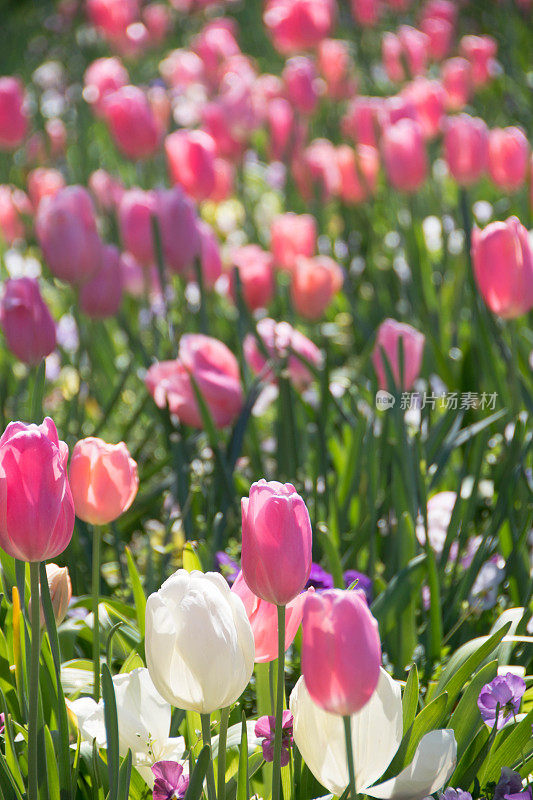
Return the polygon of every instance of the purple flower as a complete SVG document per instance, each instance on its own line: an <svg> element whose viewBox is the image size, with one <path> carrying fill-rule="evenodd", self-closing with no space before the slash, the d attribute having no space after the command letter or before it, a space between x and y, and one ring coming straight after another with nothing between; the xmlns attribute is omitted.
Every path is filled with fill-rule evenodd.
<svg viewBox="0 0 533 800"><path fill-rule="evenodd" d="M218 569L230 586L233 584L236 579L239 572L239 566L232 558L223 551L219 551L215 553L215 558Z"/></svg>
<svg viewBox="0 0 533 800"><path fill-rule="evenodd" d="M493 728L496 721L496 709L499 705L497 728L501 728L518 713L521 700L526 688L525 681L521 677L509 672L504 676L498 676L483 687L479 695L477 703L483 721Z"/></svg>
<svg viewBox="0 0 533 800"><path fill-rule="evenodd" d="M492 608L496 604L499 586L503 579L505 574L505 562L501 556L496 555L483 564L473 585L469 598L469 604L482 611Z"/></svg>
<svg viewBox="0 0 533 800"><path fill-rule="evenodd" d="M262 716L257 721L255 727L255 735L259 738L263 738L262 746L263 756L266 762L272 762L274 753L275 721L275 716ZM282 737L281 766L285 766L289 763L290 755L290 751L293 741L293 714L288 710L284 710L282 718Z"/></svg>
<svg viewBox="0 0 533 800"><path fill-rule="evenodd" d="M318 590L328 589L332 589L334 585L333 576L327 572L318 564L312 563L310 574L305 589L312 587Z"/></svg>
<svg viewBox="0 0 533 800"><path fill-rule="evenodd" d="M357 584L356 588L364 592L368 605L372 604L372 580L366 575L356 570L346 570L343 576L346 589L357 580Z"/></svg>
<svg viewBox="0 0 533 800"><path fill-rule="evenodd" d="M171 761L158 761L151 768L155 778L153 792L153 800L171 800L176 797L180 800L185 797L189 782L189 774L183 774L183 766L177 762Z"/></svg>
<svg viewBox="0 0 533 800"><path fill-rule="evenodd" d="M5 718L4 713L0 713L0 735L4 733L5 727Z"/></svg>
<svg viewBox="0 0 533 800"><path fill-rule="evenodd" d="M494 796L494 800L523 800L527 798L531 798L531 787L523 789L522 780L518 772L516 772L509 768L503 767L501 771L500 777L495 789Z"/></svg>
<svg viewBox="0 0 533 800"><path fill-rule="evenodd" d="M440 796L440 800L472 800L472 797L470 793L466 792L459 788L455 789L448 787Z"/></svg>

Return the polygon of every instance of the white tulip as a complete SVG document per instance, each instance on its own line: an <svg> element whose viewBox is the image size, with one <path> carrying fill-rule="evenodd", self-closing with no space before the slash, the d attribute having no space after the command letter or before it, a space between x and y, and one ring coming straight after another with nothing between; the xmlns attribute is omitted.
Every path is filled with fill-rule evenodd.
<svg viewBox="0 0 533 800"><path fill-rule="evenodd" d="M176 707L207 714L230 705L237 700L249 682L253 671L255 651L253 633L241 599L231 591L223 577L217 573L188 572L182 568L164 582L159 591L151 595L147 600L145 646L148 669L155 685L163 697Z"/></svg>
<svg viewBox="0 0 533 800"><path fill-rule="evenodd" d="M403 731L403 715L400 684L392 679L385 670L381 669L378 685L368 704L351 717L352 737L356 785L357 791L384 800L419 800L443 787L455 768L457 747L453 730L433 730L422 738L415 752L412 763L396 777L384 783L372 786L386 771L401 743ZM349 784L345 746L344 727L342 717L325 711L312 701L301 676L291 694L289 706L294 718L294 740L311 772L321 784L335 795L340 796Z"/></svg>
<svg viewBox="0 0 533 800"><path fill-rule="evenodd" d="M146 668L138 668L129 673L119 674L113 677L116 701L119 736L119 751L121 756L125 756L130 748L132 752L132 762L149 785L153 786L153 777L150 767L156 762L162 760L179 761L183 759L186 747L183 737L170 738L171 707L158 693ZM82 739L91 743L94 739L98 748L107 748L103 699L97 704L93 699L86 697L67 702L69 707L75 715Z"/></svg>

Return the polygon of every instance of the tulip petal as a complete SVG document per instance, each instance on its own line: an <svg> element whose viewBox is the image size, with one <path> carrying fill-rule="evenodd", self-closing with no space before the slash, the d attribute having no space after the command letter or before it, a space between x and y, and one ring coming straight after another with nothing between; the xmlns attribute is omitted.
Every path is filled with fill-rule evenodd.
<svg viewBox="0 0 533 800"><path fill-rule="evenodd" d="M441 729L432 731L423 736L415 752L413 760L399 775L381 784L365 789L366 795L383 800L418 800L432 794L441 789L451 775L456 765L457 753L457 745L453 729Z"/></svg>

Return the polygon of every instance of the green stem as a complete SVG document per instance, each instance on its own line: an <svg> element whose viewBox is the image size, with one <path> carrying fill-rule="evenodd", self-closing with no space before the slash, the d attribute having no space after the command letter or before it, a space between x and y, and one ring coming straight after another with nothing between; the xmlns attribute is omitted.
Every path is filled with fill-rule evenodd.
<svg viewBox="0 0 533 800"><path fill-rule="evenodd" d="M100 637L99 614L100 574L100 546L101 534L99 529L95 526L93 530L92 572L93 640L93 663L94 689L93 696L96 703L100 698Z"/></svg>
<svg viewBox="0 0 533 800"><path fill-rule="evenodd" d="M38 710L39 688L40 627L39 562L30 562L31 595L31 652L29 698L28 745L28 800L38 800Z"/></svg>
<svg viewBox="0 0 533 800"><path fill-rule="evenodd" d="M350 793L352 800L355 800L356 796L356 791L355 772L353 754L351 726L351 717L349 715L343 717L345 736L347 760L348 765L349 779Z"/></svg>
<svg viewBox="0 0 533 800"><path fill-rule="evenodd" d="M274 742L273 765L272 796L272 800L280 800L281 772L282 728L282 721L284 702L284 679L285 657L285 606L277 606L278 615L278 660L277 683L276 706L275 737Z"/></svg>
<svg viewBox="0 0 533 800"><path fill-rule="evenodd" d="M216 800L216 790L214 776L212 753L210 755L210 761L206 777L207 781L207 790L208 800ZM207 744L211 747L211 714L201 714L201 722L203 745ZM220 754L220 741L219 743L219 756Z"/></svg>
<svg viewBox="0 0 533 800"><path fill-rule="evenodd" d="M217 796L218 800L225 800L225 782L226 760L226 749L227 733L230 710L230 707L222 708L221 710L220 728L218 750L217 789Z"/></svg>

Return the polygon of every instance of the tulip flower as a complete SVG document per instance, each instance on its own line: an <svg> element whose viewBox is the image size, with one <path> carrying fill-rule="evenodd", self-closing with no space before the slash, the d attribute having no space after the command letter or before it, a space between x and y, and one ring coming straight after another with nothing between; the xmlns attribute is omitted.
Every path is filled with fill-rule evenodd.
<svg viewBox="0 0 533 800"><path fill-rule="evenodd" d="M45 259L50 270L57 278L75 284L81 284L97 272L101 264L102 246L97 232L94 208L90 195L84 187L72 185L61 189L52 197L46 197L40 202L35 221L35 231Z"/></svg>
<svg viewBox="0 0 533 800"><path fill-rule="evenodd" d="M25 193L21 190L8 185L0 185L0 236L7 243L11 245L19 239L23 239L25 235L25 227L23 215L30 215L33 210L29 199Z"/></svg>
<svg viewBox="0 0 533 800"><path fill-rule="evenodd" d="M25 107L24 87L17 78L6 76L0 78L0 150L7 151L13 150L21 144L26 134L28 126L28 119Z"/></svg>
<svg viewBox="0 0 533 800"><path fill-rule="evenodd" d="M282 75L286 88L288 100L297 111L303 114L311 114L315 111L318 101L317 75L315 66L312 60L304 56L296 56L288 60L283 71Z"/></svg>
<svg viewBox="0 0 533 800"><path fill-rule="evenodd" d="M54 321L41 295L37 281L27 277L6 280L4 287L4 293L0 302L0 326L4 333L8 347L18 359L32 366L39 364L41 360L52 352L56 345L56 330Z"/></svg>
<svg viewBox="0 0 533 800"><path fill-rule="evenodd" d="M307 319L315 320L321 317L335 295L342 287L344 277L342 270L337 263L327 256L318 256L311 258L306 258L301 256L297 258L291 286L291 295L294 307L298 313Z"/></svg>
<svg viewBox="0 0 533 800"><path fill-rule="evenodd" d="M146 609L146 658L151 677L157 689L168 702L180 708L207 714L230 705L238 699L252 676L254 660L254 638L242 601L236 594L231 592L224 578L218 573L188 572L182 568L164 582L160 589L148 598Z"/></svg>
<svg viewBox="0 0 533 800"><path fill-rule="evenodd" d="M124 187L120 180L113 176L104 169L99 169L92 173L89 178L88 183L89 188L99 207L104 211L115 210L118 206L125 192Z"/></svg>
<svg viewBox="0 0 533 800"><path fill-rule="evenodd" d="M202 276L204 285L210 288L214 287L222 272L222 263L219 242L214 230L209 224L200 219L197 224L200 241L200 263Z"/></svg>
<svg viewBox="0 0 533 800"><path fill-rule="evenodd" d="M422 737L414 753L411 763L395 777L380 784L374 784L386 771L401 743L403 732L403 716L400 685L381 668L377 687L367 704L350 718L355 781L358 792L384 800L419 800L441 789L450 777L455 767L457 755L457 747L453 730L432 730ZM302 675L291 694L289 706L294 718L294 740L305 762L315 777L327 790L340 797L349 784L342 717L324 710L312 700Z"/></svg>
<svg viewBox="0 0 533 800"><path fill-rule="evenodd" d="M193 131L185 130L180 130L172 133L166 137L165 148L170 174L173 182L179 184L187 194L198 201L208 198L214 189L215 183L215 161L216 149L214 139L207 133L200 130Z"/></svg>
<svg viewBox="0 0 533 800"><path fill-rule="evenodd" d="M255 647L255 663L271 662L278 657L277 610L275 605L259 598L250 590L240 570L230 590L241 598L253 631ZM285 651L289 648L293 641L300 626L307 592L302 592L286 605L285 636Z"/></svg>
<svg viewBox="0 0 533 800"><path fill-rule="evenodd" d="M418 123L408 119L402 119L387 128L383 135L382 146L383 160L387 176L393 188L399 191L410 193L416 192L424 182L427 176L428 168L427 155L421 127Z"/></svg>
<svg viewBox="0 0 533 800"><path fill-rule="evenodd" d="M266 308L274 296L273 256L268 252L261 249L258 245L250 244L233 250L231 257L232 267L237 269L241 286L243 299L248 308L253 311L259 308ZM230 274L230 292L232 297L236 302L236 293L235 278L232 270Z"/></svg>
<svg viewBox="0 0 533 800"><path fill-rule="evenodd" d="M379 114L383 104L383 99L376 97L368 97L360 96L352 100L341 122L341 128L343 135L353 140L354 144L367 145L376 148L378 143L377 137Z"/></svg>
<svg viewBox="0 0 533 800"><path fill-rule="evenodd" d="M383 64L388 77L393 82L402 82L406 77L403 65L405 61L408 68L409 78L424 74L426 70L429 52L429 39L426 34L410 26L401 25L396 33L385 33L382 40L382 54Z"/></svg>
<svg viewBox="0 0 533 800"><path fill-rule="evenodd" d="M317 233L315 218L308 214L299 215L289 212L275 218L271 226L271 250L275 263L279 267L290 271L294 268L297 256L301 255L310 257L315 253Z"/></svg>
<svg viewBox="0 0 533 800"><path fill-rule="evenodd" d="M447 20L433 17L428 17L422 20L420 27L421 31L428 37L428 51L433 61L440 61L449 54L451 47L454 30L454 25Z"/></svg>
<svg viewBox="0 0 533 800"><path fill-rule="evenodd" d="M129 83L129 74L119 58L115 57L97 59L90 64L84 75L84 98L92 105L98 116L104 116L106 98Z"/></svg>
<svg viewBox="0 0 533 800"><path fill-rule="evenodd" d="M103 113L109 127L111 135L119 151L128 158L134 160L144 159L153 155L156 151L159 145L162 132L143 90L136 86L127 85L106 96L103 105Z"/></svg>
<svg viewBox="0 0 533 800"><path fill-rule="evenodd" d="M439 557L442 553L445 545L448 529L457 497L456 493L452 491L444 491L436 494L427 500L427 532L430 544L432 548ZM416 536L421 545L424 546L426 539L426 532L424 524L417 524L416 529ZM450 560L455 561L458 550L458 543L453 541L450 551Z"/></svg>
<svg viewBox="0 0 533 800"><path fill-rule="evenodd" d="M316 47L320 42L330 34L334 24L336 8L334 0L268 0L263 17L264 23L270 35L277 50L284 54L292 53Z"/></svg>
<svg viewBox="0 0 533 800"><path fill-rule="evenodd" d="M495 73L495 58L497 50L497 44L495 39L489 36L482 36L469 35L461 37L460 46L461 55L465 57L470 63L472 68L472 79L475 86L481 86L485 84L492 78Z"/></svg>
<svg viewBox="0 0 533 800"><path fill-rule="evenodd" d="M482 230L474 229L472 239L472 254L474 274L479 289L486 303L493 313L505 318L514 318L526 313L533 307L533 254L528 238L528 232L516 217L510 217L504 222L493 222Z"/></svg>
<svg viewBox="0 0 533 800"><path fill-rule="evenodd" d="M53 563L46 564L46 573L52 607L56 624L58 626L62 623L66 615L68 606L72 596L72 590L69 572L67 567L60 568L59 566ZM44 611L41 601L40 608L40 621L41 627L45 628L45 618ZM31 601L30 599L29 611L31 615Z"/></svg>
<svg viewBox="0 0 533 800"><path fill-rule="evenodd" d="M321 364L322 356L318 347L309 339L286 322L276 323L272 318L262 318L257 325L257 333L261 338L270 359L278 362L287 364L289 378L298 391L302 391L312 382L313 376L304 362L308 362L317 367ZM243 349L246 360L254 373L262 376L264 380L275 381L275 376L272 369L265 373L267 361L263 352L259 348L254 334L249 334L245 337Z"/></svg>
<svg viewBox="0 0 533 800"><path fill-rule="evenodd" d="M324 39L318 46L318 69L326 84L326 95L332 99L338 100L350 97L356 89L357 84L351 73L353 65L348 46L346 42L336 39Z"/></svg>
<svg viewBox="0 0 533 800"><path fill-rule="evenodd" d="M528 140L522 129L514 126L502 129L494 129L489 133L488 150L488 168L490 176L495 185L507 192L515 192L523 185L526 179L530 150Z"/></svg>
<svg viewBox="0 0 533 800"><path fill-rule="evenodd" d="M27 182L28 192L33 208L37 209L42 198L46 196L55 196L60 189L64 188L65 184L64 178L58 170L51 168L39 167L29 173Z"/></svg>
<svg viewBox="0 0 533 800"><path fill-rule="evenodd" d="M113 245L103 245L101 263L98 272L80 287L79 299L80 307L83 312L94 319L100 319L115 315L119 310L122 300L122 270L120 262L121 257L118 249Z"/></svg>
<svg viewBox="0 0 533 800"><path fill-rule="evenodd" d="M462 110L469 100L472 92L472 85L471 66L469 61L461 57L456 57L446 60L443 64L441 70L441 78L446 96L446 108L453 111Z"/></svg>
<svg viewBox="0 0 533 800"><path fill-rule="evenodd" d="M372 358L380 389L386 390L389 382L381 351L384 349L395 384L404 391L409 391L420 372L422 361L425 339L424 335L411 326L388 318L379 327ZM403 375L400 374L400 347L403 347Z"/></svg>
<svg viewBox="0 0 533 800"><path fill-rule="evenodd" d="M353 18L357 24L367 27L373 27L378 23L381 13L381 6L378 0L351 0L350 6Z"/></svg>
<svg viewBox="0 0 533 800"><path fill-rule="evenodd" d="M130 672L114 675L113 680L117 709L119 754L124 758L130 748L132 753L132 763L148 785L153 787L154 777L151 768L156 762L165 760L182 761L186 755L186 749L183 737L169 738L171 722L171 706L157 691L146 668L138 668ZM107 749L103 701L96 702L89 697L82 697L73 701L67 701L69 709L75 714L82 740L90 743L95 742L98 748Z"/></svg>
<svg viewBox="0 0 533 800"><path fill-rule="evenodd" d="M463 186L468 186L479 180L486 168L488 156L488 144L489 138L487 126L482 119L465 114L461 114L447 119L444 128L444 156L451 174L458 183Z"/></svg>
<svg viewBox="0 0 533 800"><path fill-rule="evenodd" d="M440 82L423 77L419 77L414 80L403 89L402 96L412 103L415 107L417 120L421 126L425 139L432 139L440 133L442 123L444 118L445 96L444 88Z"/></svg>
<svg viewBox="0 0 533 800"><path fill-rule="evenodd" d="M368 702L378 683L381 658L381 646L377 623L368 608L364 594L357 590L329 590L307 596L304 607L302 649L302 671L307 689L313 700L325 710L343 716L350 715L358 711Z"/></svg>
<svg viewBox="0 0 533 800"><path fill-rule="evenodd" d="M347 145L337 146L337 164L340 175L340 195L343 201L350 204L361 203L371 195L375 194L379 170L379 154L376 148L365 145L358 145L355 150Z"/></svg>

